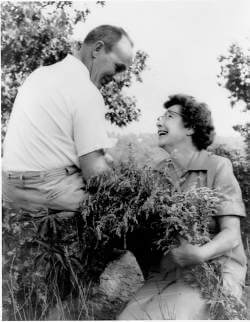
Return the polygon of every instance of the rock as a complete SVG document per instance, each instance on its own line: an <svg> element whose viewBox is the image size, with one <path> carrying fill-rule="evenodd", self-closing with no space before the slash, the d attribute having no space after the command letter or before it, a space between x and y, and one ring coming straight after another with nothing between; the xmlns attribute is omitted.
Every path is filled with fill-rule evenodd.
<svg viewBox="0 0 250 322"><path fill-rule="evenodd" d="M93 287L90 292L92 295L82 299L78 298L74 299L69 299L58 304L49 310L46 320L74 320L79 319L79 312L82 312L82 319L87 320L114 320L117 314L122 310L125 305L135 294L142 285L144 281L144 277L135 257L131 252L127 251L117 259L108 264L100 277L100 284Z"/></svg>
<svg viewBox="0 0 250 322"><path fill-rule="evenodd" d="M100 277L100 284L95 290L95 295L90 299L89 304L93 311L95 320L115 320L117 316L125 306L130 299L132 298L142 285L144 281L143 275L134 255L131 252L127 251L117 259L108 264Z"/></svg>
<svg viewBox="0 0 250 322"><path fill-rule="evenodd" d="M100 277L100 284L99 288L102 293L106 295L109 300L112 301L116 300L122 302L127 302L138 290L142 285L144 281L143 274L139 266L135 257L131 252L127 251L127 252L120 257L120 258L115 260L108 265Z"/></svg>

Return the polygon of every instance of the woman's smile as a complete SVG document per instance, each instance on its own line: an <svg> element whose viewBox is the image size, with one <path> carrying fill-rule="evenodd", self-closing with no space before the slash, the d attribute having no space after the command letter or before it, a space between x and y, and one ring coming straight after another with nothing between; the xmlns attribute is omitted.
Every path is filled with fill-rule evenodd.
<svg viewBox="0 0 250 322"><path fill-rule="evenodd" d="M168 130L158 130L158 134L159 136L163 136L168 134Z"/></svg>

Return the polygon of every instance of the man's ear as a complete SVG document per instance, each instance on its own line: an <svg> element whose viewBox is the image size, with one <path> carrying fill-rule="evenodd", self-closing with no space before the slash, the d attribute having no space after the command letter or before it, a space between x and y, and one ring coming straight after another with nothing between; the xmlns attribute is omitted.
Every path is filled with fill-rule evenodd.
<svg viewBox="0 0 250 322"><path fill-rule="evenodd" d="M100 52L104 49L104 45L105 46L103 41L98 41L94 44L92 54L93 58L96 58Z"/></svg>

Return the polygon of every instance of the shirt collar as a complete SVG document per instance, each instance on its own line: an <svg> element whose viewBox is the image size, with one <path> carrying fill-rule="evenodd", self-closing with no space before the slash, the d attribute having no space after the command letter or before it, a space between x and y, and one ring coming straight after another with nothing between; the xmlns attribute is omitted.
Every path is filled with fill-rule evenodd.
<svg viewBox="0 0 250 322"><path fill-rule="evenodd" d="M209 164L208 165L209 161L208 158L211 154L211 153L205 150L200 150L197 155L192 159L186 170L189 171L195 171L204 170L208 170Z"/></svg>
<svg viewBox="0 0 250 322"><path fill-rule="evenodd" d="M74 68L79 72L84 72L85 74L87 73L89 77L89 71L85 65L81 60L70 54L69 54L65 57L64 61L71 67L69 68Z"/></svg>
<svg viewBox="0 0 250 322"><path fill-rule="evenodd" d="M208 159L211 154L212 153L205 150L200 150L196 155L191 161L187 167L182 169L183 173L190 171L208 170L209 164L209 159ZM165 166L168 166L172 164L174 165L173 160L172 162L171 158L168 158L163 160L157 164L157 168L159 169Z"/></svg>

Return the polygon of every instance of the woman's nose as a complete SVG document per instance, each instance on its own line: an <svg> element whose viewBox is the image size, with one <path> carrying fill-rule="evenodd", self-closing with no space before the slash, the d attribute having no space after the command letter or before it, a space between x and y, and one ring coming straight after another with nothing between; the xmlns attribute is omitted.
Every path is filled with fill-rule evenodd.
<svg viewBox="0 0 250 322"><path fill-rule="evenodd" d="M161 121L161 117L158 117L156 121L156 125L158 129L159 128L162 126Z"/></svg>
<svg viewBox="0 0 250 322"><path fill-rule="evenodd" d="M162 120L163 118L164 117L161 116L157 117L156 122L156 123L158 127L158 123L160 126L162 124Z"/></svg>

